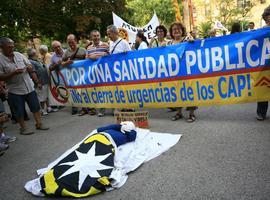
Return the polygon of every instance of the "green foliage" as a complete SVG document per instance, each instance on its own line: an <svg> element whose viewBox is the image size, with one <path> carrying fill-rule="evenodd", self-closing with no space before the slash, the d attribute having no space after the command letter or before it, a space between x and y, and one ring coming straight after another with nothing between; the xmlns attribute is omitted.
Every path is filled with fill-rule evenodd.
<svg viewBox="0 0 270 200"><path fill-rule="evenodd" d="M244 6L240 5L236 5L236 1L226 0L215 0L218 2L216 3L218 6L219 14L216 18L216 20L219 20L230 32L231 30L232 24L236 22L239 22L242 28L242 31L247 29L248 23L247 19L249 15L251 9L253 5L252 4L248 4ZM213 21L214 19L210 17L206 22L200 24L198 28L199 36L201 38L208 37L209 32L213 27L214 23ZM219 34L222 34L221 30Z"/></svg>
<svg viewBox="0 0 270 200"><path fill-rule="evenodd" d="M235 23L239 23L241 27L241 31L243 31L248 30L248 26L249 22L248 20L243 20L239 21L238 19L237 21L231 20L233 21L228 21L227 24L228 30L231 31L232 25Z"/></svg>
<svg viewBox="0 0 270 200"><path fill-rule="evenodd" d="M212 27L211 28L212 22L210 21L206 21L208 22L204 22L199 25L198 30L199 38L205 38L209 36L209 31L210 31Z"/></svg>
<svg viewBox="0 0 270 200"><path fill-rule="evenodd" d="M248 30L249 27L248 26L250 21L248 20L243 20L242 22L241 20L242 31L244 31Z"/></svg>
<svg viewBox="0 0 270 200"><path fill-rule="evenodd" d="M119 13L123 13L125 10L125 0L67 0L63 1L57 0L9 0L5 1L1 1L0 8L0 35L10 37L14 39L26 40L32 35L39 34L43 37L48 38L52 38L64 41L67 34L72 33L78 35L83 32L89 33L93 29L99 29L104 34L106 27L112 23L112 11Z"/></svg>
<svg viewBox="0 0 270 200"><path fill-rule="evenodd" d="M172 0L150 0L146 1L142 0L127 0L127 4L128 12L127 14L122 16L123 18L128 19L127 22L135 26L143 26L147 24L150 20L154 12L156 12L161 24L168 26L173 22L175 21L175 12L173 6ZM182 9L181 4L179 4L180 10Z"/></svg>
<svg viewBox="0 0 270 200"><path fill-rule="evenodd" d="M3 36L12 37L15 41L19 38L23 38L23 39L27 38L27 23L24 19L24 15L25 15L23 7L23 1L9 0L7 1L1 1L0 8L0 35Z"/></svg>
<svg viewBox="0 0 270 200"><path fill-rule="evenodd" d="M253 7L253 4L241 5L243 4L236 5L235 1L227 0L217 0L218 9L220 12L219 16L217 18L224 26L229 27L228 25L233 21L240 21L245 20L248 16L252 7Z"/></svg>

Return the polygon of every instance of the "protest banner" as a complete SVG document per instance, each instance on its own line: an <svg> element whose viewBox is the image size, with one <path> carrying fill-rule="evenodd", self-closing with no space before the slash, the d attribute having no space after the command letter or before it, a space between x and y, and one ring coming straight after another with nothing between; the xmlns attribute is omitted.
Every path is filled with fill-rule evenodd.
<svg viewBox="0 0 270 200"><path fill-rule="evenodd" d="M69 93L64 83L64 78L62 74L58 71L51 71L49 74L50 79L48 96L49 102L50 105L55 106L65 106L67 103L68 105L68 97Z"/></svg>
<svg viewBox="0 0 270 200"><path fill-rule="evenodd" d="M126 22L121 18L114 13L112 13L113 17L113 24L122 32L123 29L125 29L128 35L129 36L124 38L131 44L131 45L135 43L136 35L138 31L139 30L143 30L144 32L145 37L149 40L155 36L155 30L156 28L159 24L158 18L155 12L153 16L151 19L148 24L142 27L135 27Z"/></svg>
<svg viewBox="0 0 270 200"><path fill-rule="evenodd" d="M137 111L127 112L119 111L115 111L114 113L115 123L118 124L119 124L124 121L132 121L135 125L136 127L145 128L149 128L148 115L148 111Z"/></svg>
<svg viewBox="0 0 270 200"><path fill-rule="evenodd" d="M66 87L69 91L69 102L76 106L85 107L114 108L121 108L178 107L212 105L245 103L249 102L266 101L270 100L270 28L264 28L256 31L246 32L201 40L163 47L123 53L106 56L95 61L87 60L77 61L69 67L61 70L61 75Z"/></svg>

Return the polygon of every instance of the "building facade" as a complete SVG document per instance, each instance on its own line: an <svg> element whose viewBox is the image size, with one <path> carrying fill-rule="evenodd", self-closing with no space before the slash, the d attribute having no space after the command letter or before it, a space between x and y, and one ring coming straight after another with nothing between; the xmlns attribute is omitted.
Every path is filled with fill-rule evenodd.
<svg viewBox="0 0 270 200"><path fill-rule="evenodd" d="M193 20L193 24L195 24L189 29L196 29L201 23L209 21L209 20L214 21L220 16L220 12L221 6L220 6L218 1L216 0L192 0L191 4L192 8L193 9L189 9L189 12L192 12L193 18L194 19L190 19L189 25L192 25L191 20ZM241 15L236 19L240 20L253 21L255 24L255 28L259 28L263 26L264 26L264 22L261 17L262 14L265 8L270 5L270 0L235 0L231 2L231 6L234 7L234 6L240 8L238 7L246 8L250 6L251 6L251 9L247 16L241 16ZM187 12L187 10L183 12Z"/></svg>

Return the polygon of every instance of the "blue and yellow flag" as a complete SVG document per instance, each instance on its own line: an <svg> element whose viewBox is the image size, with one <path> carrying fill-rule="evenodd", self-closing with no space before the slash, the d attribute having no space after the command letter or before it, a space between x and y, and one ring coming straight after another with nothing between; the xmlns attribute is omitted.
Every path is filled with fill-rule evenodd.
<svg viewBox="0 0 270 200"><path fill-rule="evenodd" d="M218 37L199 40L163 47L129 52L106 56L94 61L89 59L75 62L70 66L61 70L60 74L64 81L64 86L68 92L67 98L70 104L81 107L124 108L171 107L196 106L211 105L244 103L270 100L270 28L265 28L254 31L245 32Z"/></svg>
<svg viewBox="0 0 270 200"><path fill-rule="evenodd" d="M78 148L73 151L61 160L53 167L40 178L40 183L43 193L48 195L61 196L84 197L102 192L106 190L106 188L110 187L110 181L109 177L114 167L114 147L110 140L103 134L94 134L89 137L82 142Z"/></svg>

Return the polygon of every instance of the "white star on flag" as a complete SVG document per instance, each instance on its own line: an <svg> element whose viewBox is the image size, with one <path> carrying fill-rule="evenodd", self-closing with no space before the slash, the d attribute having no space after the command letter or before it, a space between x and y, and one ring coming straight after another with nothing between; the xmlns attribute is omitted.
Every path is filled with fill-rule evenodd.
<svg viewBox="0 0 270 200"><path fill-rule="evenodd" d="M60 164L60 166L63 165L67 165L72 166L72 167L68 169L65 173L61 175L58 179L78 171L79 173L79 181L78 185L79 191L88 175L93 178L99 178L101 177L97 170L100 170L110 169L114 168L111 166L107 166L100 163L101 162L111 155L111 153L105 155L99 156L95 156L96 143L94 143L90 150L85 154L78 151L75 151L76 154L78 158L78 160L73 161Z"/></svg>

